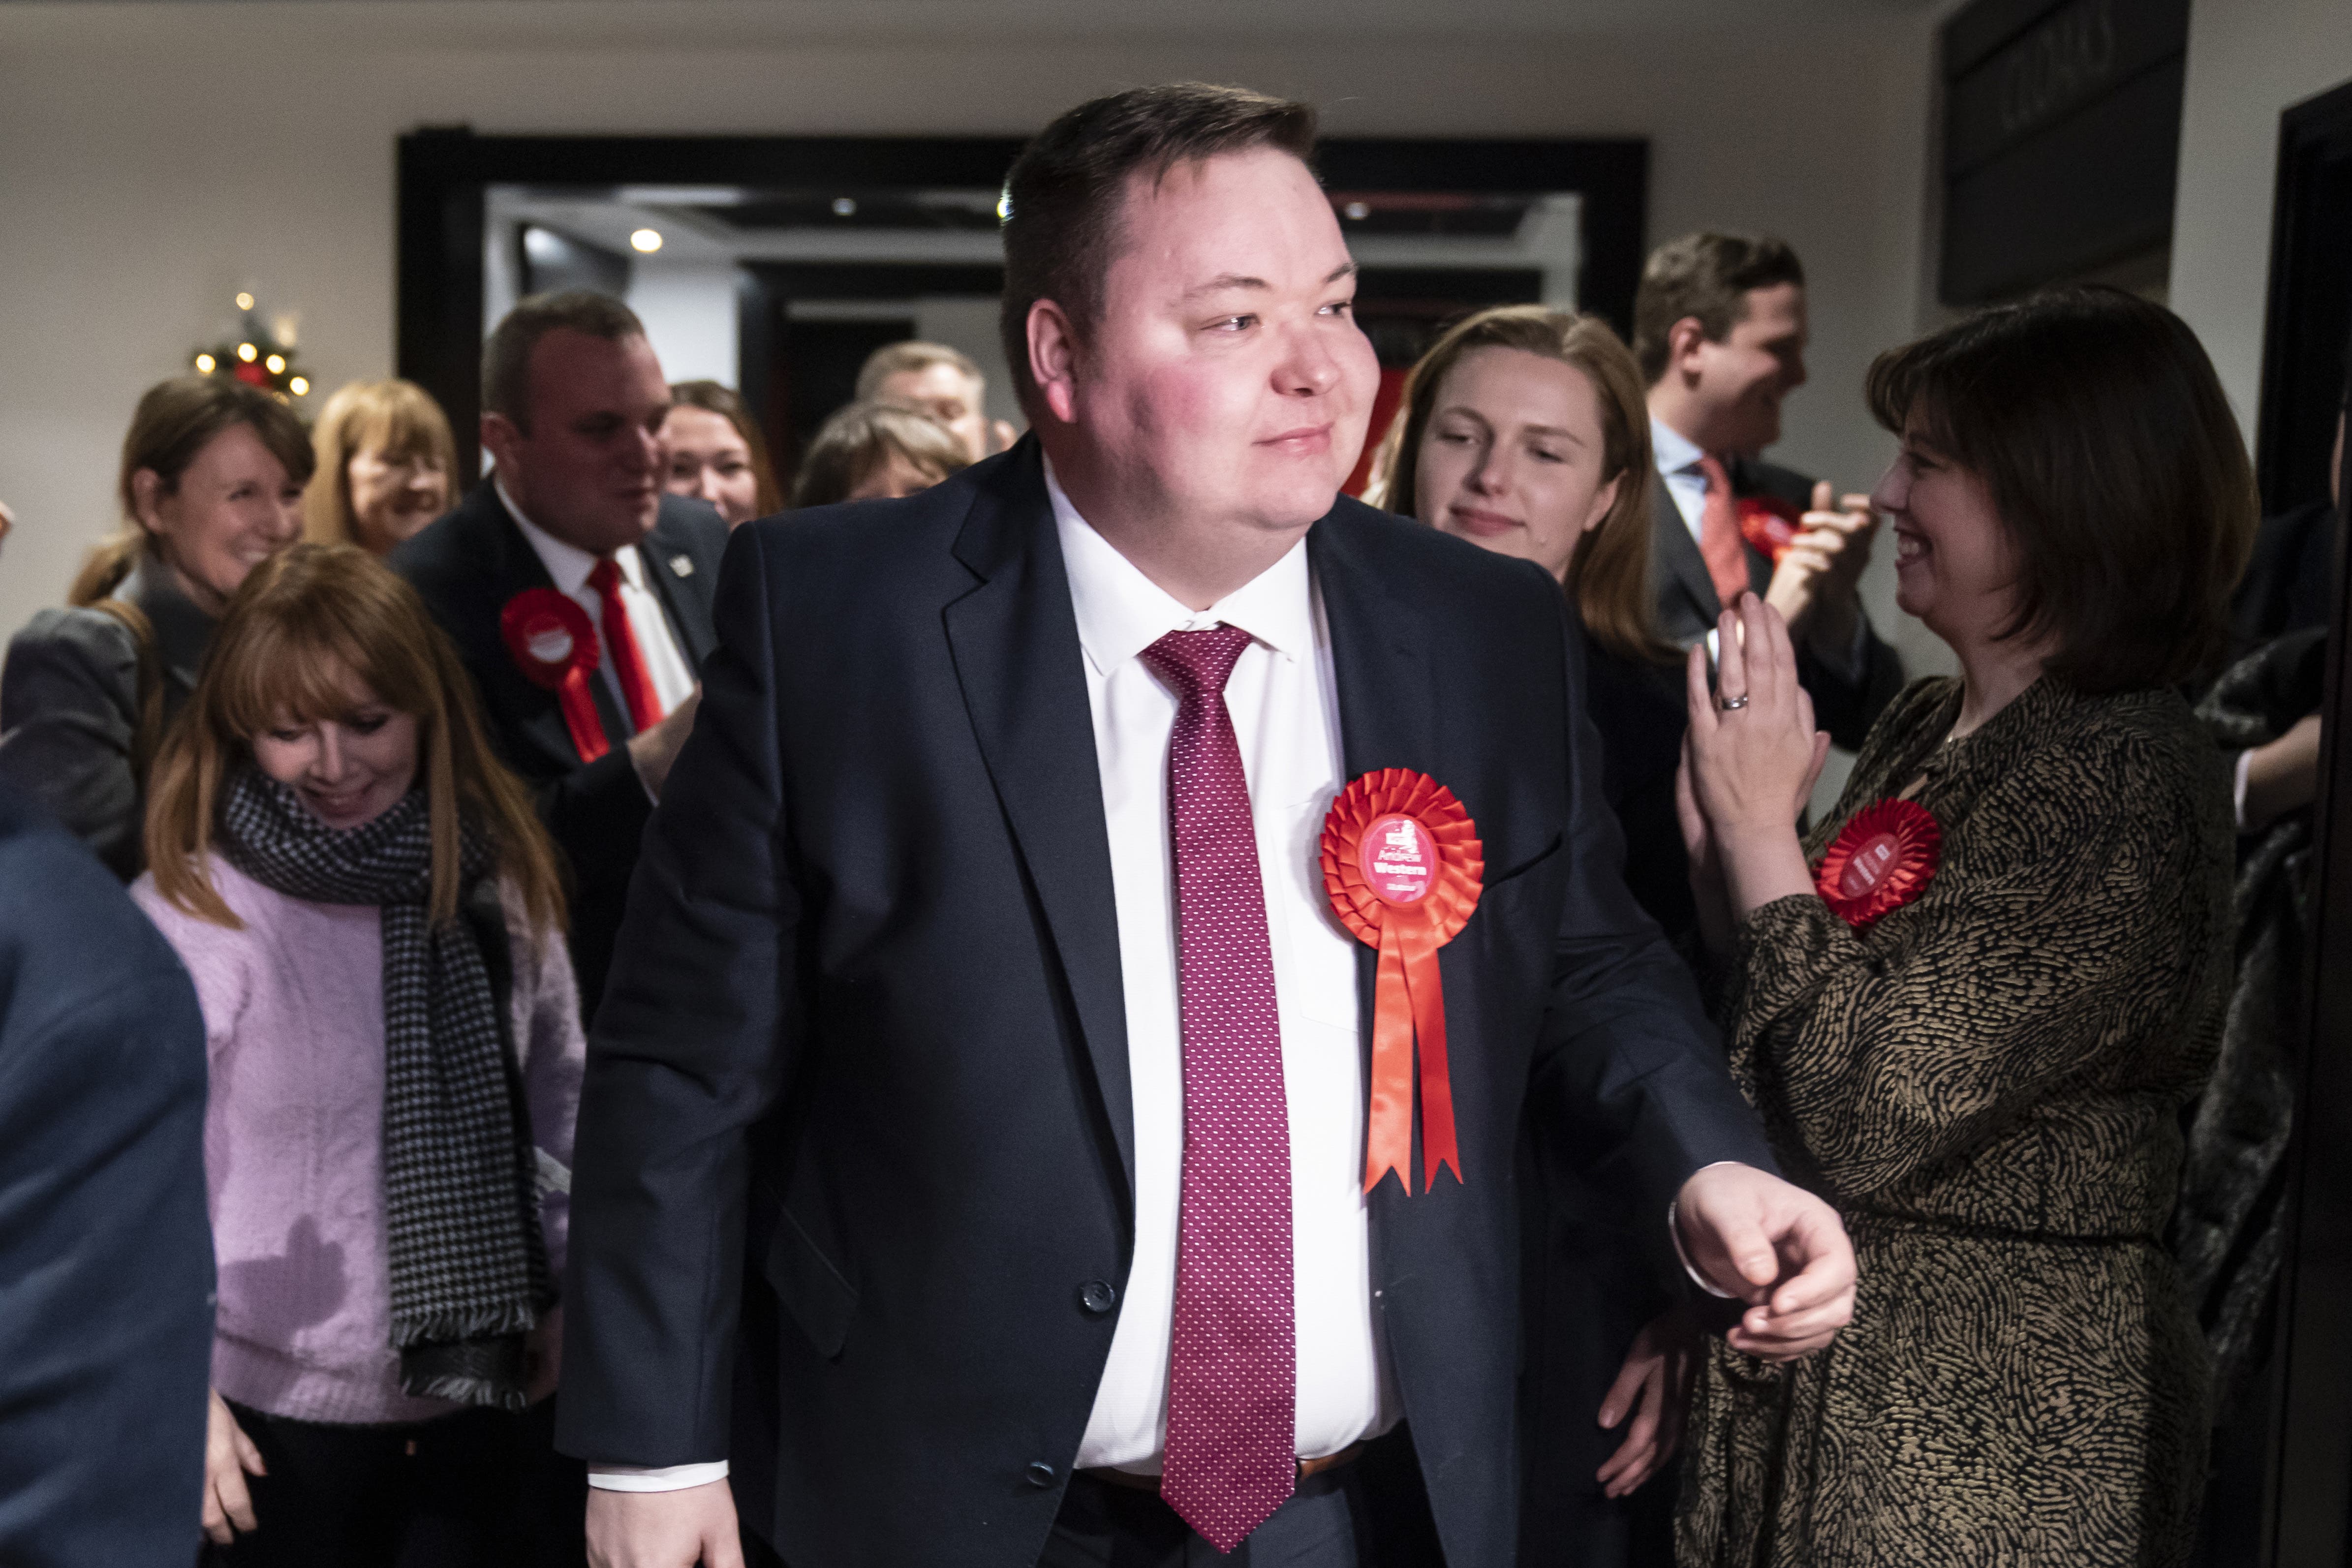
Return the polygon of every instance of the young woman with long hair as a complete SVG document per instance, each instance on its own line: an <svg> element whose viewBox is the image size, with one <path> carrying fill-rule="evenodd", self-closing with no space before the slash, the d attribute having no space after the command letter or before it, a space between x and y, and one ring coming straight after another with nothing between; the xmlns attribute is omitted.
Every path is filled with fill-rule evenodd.
<svg viewBox="0 0 2352 1568"><path fill-rule="evenodd" d="M188 709L157 760L147 824L148 871L132 891L189 967L205 1020L212 1080L205 1152L220 1280L203 1523L223 1563L392 1563L411 1534L428 1531L451 1563L508 1563L521 1555L520 1491L543 1437L521 1414L553 1388L573 1116L584 1054L554 856L523 788L489 753L461 666L409 586L357 546L299 544L255 569L228 607Z"/></svg>

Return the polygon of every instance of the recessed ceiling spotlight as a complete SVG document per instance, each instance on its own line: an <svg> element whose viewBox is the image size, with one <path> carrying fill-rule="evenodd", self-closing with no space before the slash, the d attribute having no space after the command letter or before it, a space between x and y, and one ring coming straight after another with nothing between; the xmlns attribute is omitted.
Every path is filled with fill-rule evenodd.
<svg viewBox="0 0 2352 1568"><path fill-rule="evenodd" d="M1360 221L1369 217L1370 209L1368 204L1361 201L1352 201L1346 204L1342 210L1346 217L1351 220Z"/></svg>
<svg viewBox="0 0 2352 1568"><path fill-rule="evenodd" d="M652 254L661 249L664 240L659 231L650 228L640 228L631 234L630 242L634 249L643 254Z"/></svg>
<svg viewBox="0 0 2352 1568"><path fill-rule="evenodd" d="M836 216L845 217L854 215L857 209L857 204L854 199L845 196L835 198L831 204L831 209Z"/></svg>

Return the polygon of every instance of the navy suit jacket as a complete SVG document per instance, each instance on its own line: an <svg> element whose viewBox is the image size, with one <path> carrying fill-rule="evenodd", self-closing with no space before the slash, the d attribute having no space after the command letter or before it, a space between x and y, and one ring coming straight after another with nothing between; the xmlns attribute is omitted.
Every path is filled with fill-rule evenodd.
<svg viewBox="0 0 2352 1568"><path fill-rule="evenodd" d="M215 1278L202 1151L206 1082L205 1035L194 988L176 955L104 866L41 810L11 789L0 791L0 1563L33 1568L112 1564L184 1568L197 1553Z"/></svg>
<svg viewBox="0 0 2352 1568"><path fill-rule="evenodd" d="M1031 440L915 497L802 512L738 528L723 571L703 706L646 839L614 977L593 1037L580 1121L559 1445L593 1461L654 1467L730 1458L745 1518L797 1567L1033 1564L1051 1530L1108 1352L1132 1249L1133 1121L1112 875L1081 649L1036 445ZM1519 1240L1514 1165L1523 1115L1659 1227L1683 1180L1712 1160L1771 1161L1681 965L1625 891L1593 733L1580 716L1581 643L1556 584L1541 571L1342 498L1307 536L1332 638L1346 772L1416 768L1453 788L1475 820L1488 872L1480 906L1441 957L1464 1178L1408 1197L1391 1178L1370 1197L1374 1298L1447 1559L1458 1568L1509 1563L1516 1546ZM1368 1049L1375 958L1362 948L1358 977Z"/></svg>
<svg viewBox="0 0 2352 1568"><path fill-rule="evenodd" d="M562 713L558 695L526 678L504 645L499 616L507 601L526 589L553 587L541 560L506 510L492 482L485 478L456 508L394 549L389 562L416 588L429 612L454 643L478 694L491 743L504 762L533 789L541 818L571 869L571 950L583 1001L583 1017L593 1017L604 983L642 835L653 807L625 748L632 729L614 694L601 678L591 683L610 749L594 762L583 763ZM728 530L714 510L701 501L664 495L654 528L638 548L646 579L690 667L698 672L715 643L709 606Z"/></svg>

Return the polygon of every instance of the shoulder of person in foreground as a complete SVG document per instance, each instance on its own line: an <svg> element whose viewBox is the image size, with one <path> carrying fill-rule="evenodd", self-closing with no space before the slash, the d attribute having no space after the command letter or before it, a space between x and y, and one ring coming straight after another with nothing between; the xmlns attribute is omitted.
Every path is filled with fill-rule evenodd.
<svg viewBox="0 0 2352 1568"><path fill-rule="evenodd" d="M0 904L0 1274L9 1303L0 1324L0 1561L165 1561L193 1550L202 1467L214 1278L201 1146L206 1083L202 1027L190 981L170 948L95 858L20 798L0 790L0 884L29 893Z"/></svg>
<svg viewBox="0 0 2352 1568"><path fill-rule="evenodd" d="M86 694L101 693L114 701L127 722L135 700L139 651L134 634L124 622L100 610L83 607L42 609L9 641L4 679L0 679L0 730L10 730L62 701L88 704Z"/></svg>
<svg viewBox="0 0 2352 1568"><path fill-rule="evenodd" d="M939 589L961 594L1052 525L1046 496L1033 459L1017 448L971 465L936 486L905 497L851 501L782 512L736 527L728 538L729 570L742 570L744 559L758 559L773 591L796 607L844 617L882 611L934 616Z"/></svg>
<svg viewBox="0 0 2352 1568"><path fill-rule="evenodd" d="M119 878L134 874L140 863L138 782L131 767L139 708L139 650L131 628L109 613L86 607L42 610L11 640L0 674L0 778L47 809L68 831L101 855Z"/></svg>

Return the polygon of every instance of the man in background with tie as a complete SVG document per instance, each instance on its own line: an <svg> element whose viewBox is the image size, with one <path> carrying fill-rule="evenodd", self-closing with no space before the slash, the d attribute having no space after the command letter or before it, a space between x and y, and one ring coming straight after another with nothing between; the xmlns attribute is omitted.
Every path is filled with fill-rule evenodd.
<svg viewBox="0 0 2352 1568"><path fill-rule="evenodd" d="M1807 380L1803 358L1808 338L1804 277L1798 256L1778 238L1700 232L1663 244L1649 256L1636 296L1633 349L1649 387L1653 445L1663 485L1654 501L1653 571L1660 631L1686 647L1714 631L1721 610L1753 590L1781 612L1797 645L1801 680L1814 701L1818 720L1840 746L1857 749L1870 725L1904 684L1899 656L1871 628L1856 591L1878 523L1864 495L1834 499L1832 486L1760 461L1760 452L1780 439L1781 401Z"/></svg>
<svg viewBox="0 0 2352 1568"><path fill-rule="evenodd" d="M572 869L571 946L588 1019L601 998L644 827L695 715L699 666L715 642L709 608L727 528L707 504L665 494L660 426L669 405L667 385L637 318L620 301L587 290L526 298L499 322L484 348L481 434L495 468L456 508L394 550L390 563L413 583L467 666L496 750L536 792L542 817ZM576 637L551 629L534 639L509 612L520 596L554 593L577 610ZM582 663L578 700L567 709L556 653Z"/></svg>
<svg viewBox="0 0 2352 1568"><path fill-rule="evenodd" d="M730 545L702 710L648 836L581 1105L561 1444L590 1463L589 1554L601 1568L733 1568L750 1556L799 1567L1506 1564L1517 1551L1517 1139L1555 1137L1711 1290L1743 1300L1735 1346L1780 1358L1823 1345L1852 1312L1852 1251L1827 1206L1780 1179L1680 965L1625 892L1568 607L1546 574L1338 496L1364 439L1377 364L1350 312L1355 267L1311 168L1312 110L1234 88L1138 88L1064 114L1017 161L1006 183L1004 339L1033 436L926 493L746 524ZM1412 1095L1368 1088L1377 964L1335 914L1317 851L1335 795L1383 768L1419 770L1454 792L1484 846L1478 906L1436 956L1449 1046L1441 1123L1424 1034L1419 1149Z"/></svg>

